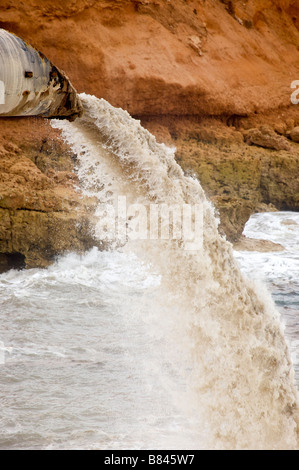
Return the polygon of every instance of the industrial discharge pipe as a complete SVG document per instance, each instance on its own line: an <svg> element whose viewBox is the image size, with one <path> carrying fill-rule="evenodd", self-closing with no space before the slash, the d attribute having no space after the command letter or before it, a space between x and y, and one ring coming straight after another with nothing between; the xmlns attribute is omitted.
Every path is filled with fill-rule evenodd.
<svg viewBox="0 0 299 470"><path fill-rule="evenodd" d="M18 37L0 28L0 117L7 116L42 116L50 118L57 118L73 120L79 117L83 114L83 107L75 89L62 71L57 69L44 55Z"/></svg>

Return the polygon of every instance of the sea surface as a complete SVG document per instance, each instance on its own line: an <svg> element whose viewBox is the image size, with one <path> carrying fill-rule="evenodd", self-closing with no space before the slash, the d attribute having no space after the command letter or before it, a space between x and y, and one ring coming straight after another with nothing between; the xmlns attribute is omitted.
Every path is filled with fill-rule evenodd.
<svg viewBox="0 0 299 470"><path fill-rule="evenodd" d="M168 344L165 339L170 327L162 320L167 316L166 307L161 302L161 280L159 274L154 274L133 254L119 251L101 252L95 248L83 256L69 254L60 258L48 269L13 270L0 276L0 322L2 363L0 367L0 449L138 449L143 448L192 449L201 448L200 422L183 405L187 399L184 380L178 375L167 355ZM269 287L286 327L286 336L290 345L298 379L299 312L298 293L298 237L299 213L265 213L252 216L245 229L246 235L255 238L271 239L282 244L286 251L273 253L243 252L235 253L243 271Z"/></svg>
<svg viewBox="0 0 299 470"><path fill-rule="evenodd" d="M5 361L0 367L0 398L1 408L0 449L61 448L111 448L118 449L148 447L167 448L196 447L191 431L192 423L185 423L185 417L172 394L179 393L179 383L171 390L170 381L175 381L175 376L166 360L161 363L165 349L165 343L158 316L163 314L163 305L159 305L159 290L160 278L149 273L144 265L132 254L117 252L100 252L95 248L84 256L70 254L57 260L53 266L45 270L11 271L0 276L1 341Z"/></svg>

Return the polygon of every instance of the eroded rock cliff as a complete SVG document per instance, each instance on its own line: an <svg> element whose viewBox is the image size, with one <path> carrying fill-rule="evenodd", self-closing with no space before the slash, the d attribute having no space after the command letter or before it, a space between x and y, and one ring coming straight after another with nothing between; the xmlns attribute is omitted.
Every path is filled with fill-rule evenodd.
<svg viewBox="0 0 299 470"><path fill-rule="evenodd" d="M81 252L97 243L92 237L92 217L93 201L83 197L76 189L77 184L73 162L74 157L60 139L56 132L50 127L49 122L39 118L1 118L0 145L0 272L12 267L43 267L52 262L56 254L73 250Z"/></svg>
<svg viewBox="0 0 299 470"><path fill-rule="evenodd" d="M290 104L290 83L298 77L299 42L298 21L299 0L112 0L108 1L78 0L63 2L56 0L30 0L23 2L12 0L1 0L0 26L18 34L39 49L57 66L66 72L77 90L103 97L115 106L121 106L134 115L198 115L207 114L246 115Z"/></svg>
<svg viewBox="0 0 299 470"><path fill-rule="evenodd" d="M178 160L186 171L195 173L220 212L222 229L231 241L237 240L249 215L255 210L284 209L298 210L298 143L295 130L299 125L299 104L291 103L291 84L299 78L299 0L115 0L111 1L79 0L61 2L57 0L29 1L2 0L0 8L0 26L21 36L42 52L58 67L65 71L78 91L93 94L127 110L153 132L159 140L176 145ZM32 122L0 120L1 173L0 202L1 213L0 234L2 253L21 253L29 266L46 264L53 254L70 248L81 249L93 242L85 229L78 232L75 221L82 208L82 201L71 185L74 177L70 161L64 162L65 149L47 125L39 136L40 121L34 125L28 141L27 134ZM70 225L59 225L62 216ZM73 235L64 239L64 230ZM39 235L34 227L39 227L44 233Z"/></svg>

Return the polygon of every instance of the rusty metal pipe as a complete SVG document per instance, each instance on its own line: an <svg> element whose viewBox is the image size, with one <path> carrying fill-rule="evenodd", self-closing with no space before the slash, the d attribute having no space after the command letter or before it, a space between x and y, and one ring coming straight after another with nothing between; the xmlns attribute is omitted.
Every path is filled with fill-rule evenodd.
<svg viewBox="0 0 299 470"><path fill-rule="evenodd" d="M83 108L80 99L71 83L64 73L58 69L41 53L28 44L20 38L0 28L0 117L5 116L42 116L50 118L63 118L73 120L83 114Z"/></svg>

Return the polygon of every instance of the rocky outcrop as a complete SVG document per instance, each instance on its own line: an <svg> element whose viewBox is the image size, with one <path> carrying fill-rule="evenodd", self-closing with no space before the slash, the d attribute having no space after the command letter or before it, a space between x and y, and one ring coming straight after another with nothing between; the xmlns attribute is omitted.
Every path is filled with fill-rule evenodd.
<svg viewBox="0 0 299 470"><path fill-rule="evenodd" d="M0 27L15 33L28 41L65 72L77 90L105 98L114 106L124 108L141 121L159 140L177 146L177 159L186 172L195 174L219 211L222 231L230 241L237 241L249 216L253 211L283 209L299 211L298 190L298 147L299 105L291 103L292 83L299 79L299 6L297 0L107 0L100 2L92 0L75 0L68 2L30 0L26 1L1 0ZM41 121L29 120L0 120L0 266L22 265L33 266L47 265L55 254L70 249L82 250L95 243L88 229L93 202L83 199L74 188L76 184L71 154L45 122L40 132Z"/></svg>
<svg viewBox="0 0 299 470"><path fill-rule="evenodd" d="M299 126L298 126L293 129L292 130L289 135L292 141L299 143Z"/></svg>
<svg viewBox="0 0 299 470"><path fill-rule="evenodd" d="M267 252L280 252L285 250L285 249L281 244L277 243L275 243L269 240L257 239L253 239L242 236L238 242L234 245L234 249L238 251L250 251L266 253Z"/></svg>
<svg viewBox="0 0 299 470"><path fill-rule="evenodd" d="M244 132L245 140L247 144L252 145L251 144L266 148L278 150L290 150L291 148L286 138L277 134L272 127L265 126L261 126L260 128L256 128L250 129Z"/></svg>
<svg viewBox="0 0 299 470"><path fill-rule="evenodd" d="M59 138L59 134L51 128L48 122L41 119L25 118L15 118L13 119L1 119L0 136L0 271L12 267L41 267L49 265L57 254L72 250L83 251L98 243L92 236L92 229L93 201L84 197L76 190L77 182L73 167L72 154Z"/></svg>
<svg viewBox="0 0 299 470"><path fill-rule="evenodd" d="M144 124L162 140L176 146L177 150L176 154L178 162L187 173L198 177L206 193L213 202L219 213L221 223L220 230L230 241L235 242L240 238L245 224L252 213L256 212L278 210L299 210L298 174L299 162L299 145L289 140L287 149L277 150L271 148L253 145L249 145L242 137L247 132L243 125L260 126L253 120L248 124L247 120L236 123L237 127L226 124L215 119L203 119L199 122L192 119L186 119L184 122L181 120L171 125L165 121L159 125L148 120ZM265 120L270 123L270 116L265 116ZM271 134L278 136L272 127Z"/></svg>

